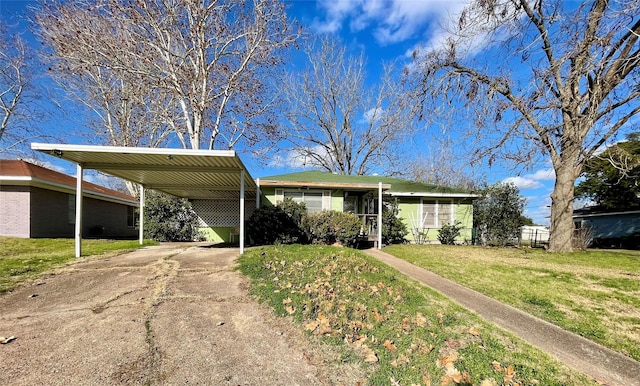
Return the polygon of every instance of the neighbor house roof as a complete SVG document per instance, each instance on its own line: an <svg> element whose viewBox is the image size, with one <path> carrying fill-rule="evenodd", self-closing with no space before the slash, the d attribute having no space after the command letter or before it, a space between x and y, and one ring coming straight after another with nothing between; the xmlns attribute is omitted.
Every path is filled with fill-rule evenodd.
<svg viewBox="0 0 640 386"><path fill-rule="evenodd" d="M20 160L0 160L0 184L5 185L25 185L32 186L69 193L75 193L76 182L76 178L53 170ZM133 205L137 205L136 199L130 195L95 184L85 181L83 184L83 191L85 196L90 196L94 198Z"/></svg>
<svg viewBox="0 0 640 386"><path fill-rule="evenodd" d="M383 183L383 189L393 196L452 197L474 197L477 196L465 190L449 187L406 180L398 178L374 175L364 176L342 175L318 171L307 171L302 172L263 177L259 179L261 186L298 186L348 188L368 187L372 188L377 187L379 183Z"/></svg>

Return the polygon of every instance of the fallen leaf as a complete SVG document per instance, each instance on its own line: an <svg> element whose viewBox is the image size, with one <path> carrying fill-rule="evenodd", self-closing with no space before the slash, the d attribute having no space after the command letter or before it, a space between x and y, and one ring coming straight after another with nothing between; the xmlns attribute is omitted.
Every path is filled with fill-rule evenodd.
<svg viewBox="0 0 640 386"><path fill-rule="evenodd" d="M512 365L510 365L505 369L504 370L504 374L505 372L504 379L505 383L508 383L512 382L514 377L515 377L516 373Z"/></svg>
<svg viewBox="0 0 640 386"><path fill-rule="evenodd" d="M380 360L379 359L374 351L366 345L362 344L361 349L363 351L364 355L364 361L367 363L376 363Z"/></svg>
<svg viewBox="0 0 640 386"><path fill-rule="evenodd" d="M409 319L405 318L403 318L402 323L402 328L404 332L408 332L412 329L409 322Z"/></svg>
<svg viewBox="0 0 640 386"><path fill-rule="evenodd" d="M294 313L295 313L295 308L291 306L286 306L284 307L285 311L287 311L290 315Z"/></svg>
<svg viewBox="0 0 640 386"><path fill-rule="evenodd" d="M397 360L393 360L391 363L391 366L395 368L397 368L398 367Z"/></svg>
<svg viewBox="0 0 640 386"><path fill-rule="evenodd" d="M477 337L478 336L480 335L479 331L474 327L472 327L468 330L469 334L470 334Z"/></svg>
<svg viewBox="0 0 640 386"><path fill-rule="evenodd" d="M503 370L503 369L500 363L496 361L492 361L491 364L493 368L496 372L502 372Z"/></svg>
<svg viewBox="0 0 640 386"><path fill-rule="evenodd" d="M423 327L426 325L427 325L428 320L422 313L418 312L416 315L416 323L418 327Z"/></svg>
<svg viewBox="0 0 640 386"><path fill-rule="evenodd" d="M454 362L459 359L459 355L457 351L449 351L448 354L438 359L437 363L436 363L438 367L446 367L446 365Z"/></svg>
<svg viewBox="0 0 640 386"><path fill-rule="evenodd" d="M393 342L389 340L385 340L383 343L383 346L392 352L396 352L397 350L397 348Z"/></svg>
<svg viewBox="0 0 640 386"><path fill-rule="evenodd" d="M425 385L426 386L431 386L431 378L429 377L430 376L424 375L422 376L422 380Z"/></svg>
<svg viewBox="0 0 640 386"><path fill-rule="evenodd" d="M282 303L285 305L287 305L291 303L292 303L292 299L289 297L290 298L283 299Z"/></svg>
<svg viewBox="0 0 640 386"><path fill-rule="evenodd" d="M497 386L497 383L492 379L484 379L480 384L480 386Z"/></svg>
<svg viewBox="0 0 640 386"><path fill-rule="evenodd" d="M443 314L439 312L437 315L438 321L441 325L443 324L443 320L444 316Z"/></svg>
<svg viewBox="0 0 640 386"><path fill-rule="evenodd" d="M319 326L319 323L317 321L314 321L310 322L305 325L305 329L312 332Z"/></svg>

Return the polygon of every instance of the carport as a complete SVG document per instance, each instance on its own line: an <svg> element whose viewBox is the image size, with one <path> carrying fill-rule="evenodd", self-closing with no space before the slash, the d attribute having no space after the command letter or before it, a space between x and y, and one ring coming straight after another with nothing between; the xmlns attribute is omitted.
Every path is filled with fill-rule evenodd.
<svg viewBox="0 0 640 386"><path fill-rule="evenodd" d="M244 253L245 233L244 225L245 209L245 195L256 198L256 205L260 204L257 185L235 151L124 147L33 143L30 148L77 164L75 231L75 257L81 257L82 217L82 194L83 170L96 170L138 184L140 188L139 240L142 244L144 227L143 214L145 189L152 189L183 198L196 199L239 199L240 207L239 241L240 245L240 253Z"/></svg>

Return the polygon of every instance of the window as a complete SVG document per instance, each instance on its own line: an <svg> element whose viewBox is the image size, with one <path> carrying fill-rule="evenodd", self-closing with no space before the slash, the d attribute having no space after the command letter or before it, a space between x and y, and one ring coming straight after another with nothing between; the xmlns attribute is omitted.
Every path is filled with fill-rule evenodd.
<svg viewBox="0 0 640 386"><path fill-rule="evenodd" d="M135 227L136 223L136 208L132 206L128 206L127 209L127 226L130 227Z"/></svg>
<svg viewBox="0 0 640 386"><path fill-rule="evenodd" d="M304 202L308 212L318 212L324 210L329 210L331 205L331 191L297 190L276 190L276 202L280 202L284 200L284 198L290 198L295 202Z"/></svg>
<svg viewBox="0 0 640 386"><path fill-rule="evenodd" d="M76 197L74 194L70 194L69 196L68 194L68 223L71 224L75 224L76 216Z"/></svg>
<svg viewBox="0 0 640 386"><path fill-rule="evenodd" d="M422 201L422 224L423 228L440 228L446 224L454 224L454 206L452 201L446 202L436 201L434 202Z"/></svg>

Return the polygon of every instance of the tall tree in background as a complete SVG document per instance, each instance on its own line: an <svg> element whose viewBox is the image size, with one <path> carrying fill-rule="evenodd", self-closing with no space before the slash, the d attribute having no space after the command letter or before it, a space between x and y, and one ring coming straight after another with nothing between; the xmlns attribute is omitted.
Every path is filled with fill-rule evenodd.
<svg viewBox="0 0 640 386"><path fill-rule="evenodd" d="M8 152L18 149L20 145L33 139L36 134L31 124L38 114L33 108L37 96L34 81L33 59L30 55L31 51L19 34L10 33L8 26L0 21L0 153Z"/></svg>
<svg viewBox="0 0 640 386"><path fill-rule="evenodd" d="M489 163L500 157L524 163L540 155L550 158L556 175L556 183L552 194L550 251L572 251L574 185L586 162L621 129L626 130L630 119L640 112L639 62L640 58L640 6L638 0L593 0L580 3L538 0L475 0L452 22L451 33L440 45L416 54L417 65L413 74L419 75L417 87L422 93L422 104L431 112L436 106L450 108L461 118L470 119L474 126L460 124L473 137L478 138L477 156L488 156Z"/></svg>
<svg viewBox="0 0 640 386"><path fill-rule="evenodd" d="M365 60L363 55L350 56L346 48L336 41L325 37L311 43L306 50L308 65L303 71L290 74L282 88L288 105L286 137L282 139L293 148L293 154L303 160L306 165L345 175L362 175L378 167L389 171L395 166L395 158L399 153L396 149L404 137L410 135L413 125L416 109L412 99L393 81L391 67L386 67L377 87L370 87L366 85Z"/></svg>
<svg viewBox="0 0 640 386"><path fill-rule="evenodd" d="M576 196L593 200L599 206L606 209L628 210L640 208L640 131L627 135L627 141L617 143L606 150L590 159L586 164L582 175L585 179L576 186Z"/></svg>
<svg viewBox="0 0 640 386"><path fill-rule="evenodd" d="M132 144L141 141L149 145L162 143L169 132L175 133L184 147L231 148L242 138L257 141L265 133L275 131L273 103L272 75L283 59L283 50L295 43L298 32L291 29L282 4L277 0L103 0L44 0L36 13L36 20L40 28L40 36L56 57L52 69L62 83L69 82L81 98L92 98L87 104L101 117L110 138L128 137ZM145 132L143 123L148 120L151 132Z"/></svg>

